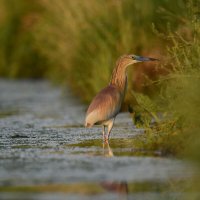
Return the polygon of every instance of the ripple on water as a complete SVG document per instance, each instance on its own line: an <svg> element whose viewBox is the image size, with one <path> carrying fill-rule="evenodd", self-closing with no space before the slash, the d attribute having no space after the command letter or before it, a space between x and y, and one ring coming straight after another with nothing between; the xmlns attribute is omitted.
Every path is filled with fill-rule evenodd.
<svg viewBox="0 0 200 200"><path fill-rule="evenodd" d="M121 114L117 117L115 125L112 132L110 145L103 145L101 138L101 127L95 127L87 130L83 126L85 107L83 106L66 91L64 96L60 88L51 86L48 82L42 81L12 81L0 80L0 171L0 199L35 199L39 200L56 199L116 199L120 193L133 199L160 199L161 197L177 196L169 187L188 177L188 171L186 165L182 162L176 159L165 158L159 157L159 152L152 152L134 148L134 137L142 132L133 126L128 114Z"/></svg>

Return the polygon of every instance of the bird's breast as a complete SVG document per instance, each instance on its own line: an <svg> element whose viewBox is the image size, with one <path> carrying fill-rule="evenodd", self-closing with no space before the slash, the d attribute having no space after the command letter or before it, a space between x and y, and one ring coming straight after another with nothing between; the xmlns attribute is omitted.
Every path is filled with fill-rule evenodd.
<svg viewBox="0 0 200 200"><path fill-rule="evenodd" d="M101 91L100 91L92 101L87 111L86 118L86 123L93 124L99 123L103 121L106 121L116 116L120 110L123 97L123 95L118 88L112 85L110 85Z"/></svg>

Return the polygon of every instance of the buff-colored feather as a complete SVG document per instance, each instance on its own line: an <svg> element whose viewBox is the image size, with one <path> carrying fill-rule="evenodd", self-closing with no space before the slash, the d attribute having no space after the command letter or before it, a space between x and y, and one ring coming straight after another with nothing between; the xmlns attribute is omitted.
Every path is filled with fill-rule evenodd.
<svg viewBox="0 0 200 200"><path fill-rule="evenodd" d="M95 124L102 124L103 126L103 138L104 136L105 131L104 129L106 125L108 128L108 133L105 139L108 140L116 115L119 113L125 94L127 83L127 79L126 70L127 66L128 66L135 63L144 61L157 60L152 58L147 58L139 56L131 55L125 55L121 57L120 57L117 62L112 74L111 78L110 83L107 87L102 90L95 96L90 105L87 111L85 122L85 127L90 127L94 125Z"/></svg>

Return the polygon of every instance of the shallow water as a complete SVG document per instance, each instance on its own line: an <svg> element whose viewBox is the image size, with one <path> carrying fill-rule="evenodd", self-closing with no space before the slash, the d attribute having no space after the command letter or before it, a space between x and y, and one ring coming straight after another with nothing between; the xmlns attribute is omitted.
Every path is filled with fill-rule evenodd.
<svg viewBox="0 0 200 200"><path fill-rule="evenodd" d="M0 199L25 200L77 199L142 199L173 199L181 197L181 190L179 187L179 183L189 176L187 166L181 161L176 159L159 157L159 152L148 152L141 149L134 149L133 142L135 135L142 134L142 130L136 129L132 123L128 113L123 113L118 115L112 132L110 144L103 145L101 138L101 127L95 127L87 130L83 126L85 112L86 108L79 103L68 91L64 91L57 87L51 86L48 82L42 81L14 81L0 80Z"/></svg>

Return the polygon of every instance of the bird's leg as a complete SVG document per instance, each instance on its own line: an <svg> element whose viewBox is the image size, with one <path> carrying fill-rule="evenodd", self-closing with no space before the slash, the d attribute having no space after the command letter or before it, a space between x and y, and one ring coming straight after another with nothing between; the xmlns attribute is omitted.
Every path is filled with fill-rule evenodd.
<svg viewBox="0 0 200 200"><path fill-rule="evenodd" d="M105 139L105 125L103 125L103 132L102 130L103 136L103 142Z"/></svg>
<svg viewBox="0 0 200 200"><path fill-rule="evenodd" d="M109 139L110 133L112 129L114 121L114 119L111 119L108 124L108 132L106 137L106 141L110 140Z"/></svg>

